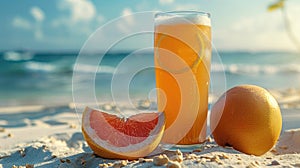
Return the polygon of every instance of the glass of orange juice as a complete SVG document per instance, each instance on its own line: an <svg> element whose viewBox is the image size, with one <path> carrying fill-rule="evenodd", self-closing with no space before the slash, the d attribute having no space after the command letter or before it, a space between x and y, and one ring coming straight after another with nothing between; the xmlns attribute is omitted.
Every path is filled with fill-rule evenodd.
<svg viewBox="0 0 300 168"><path fill-rule="evenodd" d="M157 102L159 111L164 111L166 116L166 123L165 132L162 141L163 144L167 144L181 146L191 146L198 145L205 141L206 137L206 121L208 110L208 99L210 80L211 44L211 26L209 13L194 11L174 11L176 12L156 13L155 18L154 56L157 92Z"/></svg>

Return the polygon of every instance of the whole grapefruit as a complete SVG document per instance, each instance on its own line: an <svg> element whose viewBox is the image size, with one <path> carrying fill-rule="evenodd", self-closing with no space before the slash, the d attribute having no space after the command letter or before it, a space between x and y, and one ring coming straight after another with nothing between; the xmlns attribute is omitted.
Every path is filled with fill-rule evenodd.
<svg viewBox="0 0 300 168"><path fill-rule="evenodd" d="M256 156L262 155L270 150L274 146L278 139L282 128L282 119L280 109L278 104L274 97L266 90L258 86L252 85L240 85L232 88L222 95L213 106L211 111L210 126L212 133L217 144L221 146L230 146L237 150L247 154L258 155Z"/></svg>

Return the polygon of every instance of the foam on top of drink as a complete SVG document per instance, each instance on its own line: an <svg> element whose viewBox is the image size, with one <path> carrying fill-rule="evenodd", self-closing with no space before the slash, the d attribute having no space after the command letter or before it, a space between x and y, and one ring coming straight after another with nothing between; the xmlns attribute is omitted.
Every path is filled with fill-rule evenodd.
<svg viewBox="0 0 300 168"><path fill-rule="evenodd" d="M183 24L181 23L188 24L193 24L202 25L211 26L211 22L209 14L202 13L204 14L200 15L202 14L192 13L193 14L186 13L188 14L182 13L177 14L175 13L161 13L157 15L155 19L155 25L159 25L164 24L162 25L179 24Z"/></svg>

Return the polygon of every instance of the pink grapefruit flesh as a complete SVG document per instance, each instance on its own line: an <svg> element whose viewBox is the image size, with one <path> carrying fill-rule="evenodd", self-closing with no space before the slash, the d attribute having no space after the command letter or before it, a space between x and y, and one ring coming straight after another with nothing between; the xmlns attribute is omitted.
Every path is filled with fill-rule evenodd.
<svg viewBox="0 0 300 168"><path fill-rule="evenodd" d="M84 137L88 144L95 153L100 156L105 158L122 159L133 159L146 156L154 150L159 144L163 134L165 123L165 118L164 113L155 112L151 113L141 113L131 116L127 118L123 118L116 115L93 109L87 107L83 113L82 122L82 130Z"/></svg>

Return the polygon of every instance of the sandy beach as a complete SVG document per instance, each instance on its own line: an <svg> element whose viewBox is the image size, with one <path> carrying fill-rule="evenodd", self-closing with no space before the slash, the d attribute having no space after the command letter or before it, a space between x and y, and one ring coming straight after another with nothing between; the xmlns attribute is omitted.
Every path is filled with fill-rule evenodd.
<svg viewBox="0 0 300 168"><path fill-rule="evenodd" d="M97 157L91 150L83 138L81 131L81 114L80 109L76 111L73 104L61 106L33 106L11 107L0 107L0 167L15 167L13 166L36 167L114 167L122 166L131 167L147 167L158 166L152 161L155 156L150 156L146 158L132 161L113 160ZM165 151L164 154L171 160L180 156L183 160L178 160L179 165L183 167L267 167L271 166L280 167L300 167L300 112L300 90L291 89L287 90L271 90L271 92L280 103L283 119L283 128L280 139L275 147L263 156L254 156L241 153L231 148L225 148L218 146L211 138L202 148L191 153L186 153ZM113 109L112 105L105 103L101 107L108 110Z"/></svg>

